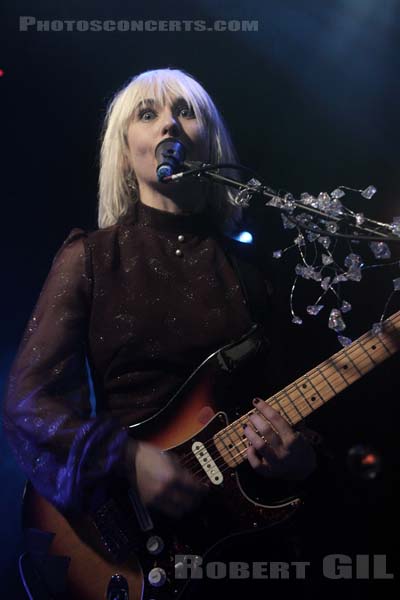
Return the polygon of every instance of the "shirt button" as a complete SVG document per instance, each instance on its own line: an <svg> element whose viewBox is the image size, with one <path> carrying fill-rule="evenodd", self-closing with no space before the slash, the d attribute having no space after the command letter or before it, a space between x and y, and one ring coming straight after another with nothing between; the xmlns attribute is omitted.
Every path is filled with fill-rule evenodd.
<svg viewBox="0 0 400 600"><path fill-rule="evenodd" d="M184 235L179 235L178 237L178 241L180 242L184 242L185 240L185 239Z"/></svg>
<svg viewBox="0 0 400 600"><path fill-rule="evenodd" d="M175 251L175 255L179 257L183 255L182 251L180 249L176 249Z"/></svg>

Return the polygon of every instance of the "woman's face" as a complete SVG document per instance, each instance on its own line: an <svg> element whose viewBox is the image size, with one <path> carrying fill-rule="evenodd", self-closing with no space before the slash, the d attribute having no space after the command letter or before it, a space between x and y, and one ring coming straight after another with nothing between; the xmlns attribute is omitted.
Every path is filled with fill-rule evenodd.
<svg viewBox="0 0 400 600"><path fill-rule="evenodd" d="M190 107L183 98L177 98L169 101L163 106L150 99L136 109L128 129L129 163L135 174L140 188L144 185L159 188L166 185L159 182L156 174L157 162L155 156L155 149L161 140L171 137L178 138L183 144L187 151L186 159L205 162L209 159L208 154L208 146L205 133Z"/></svg>

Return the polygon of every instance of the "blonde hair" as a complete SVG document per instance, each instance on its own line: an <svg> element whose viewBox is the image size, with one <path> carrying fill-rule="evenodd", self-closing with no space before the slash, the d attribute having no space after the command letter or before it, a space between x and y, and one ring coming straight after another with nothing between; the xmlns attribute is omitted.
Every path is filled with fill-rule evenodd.
<svg viewBox="0 0 400 600"><path fill-rule="evenodd" d="M181 70L168 68L146 71L128 81L126 85L116 93L109 105L103 127L100 157L98 218L98 227L102 229L118 223L132 208L133 203L138 200L138 190L131 178L128 185L128 175L133 175L127 159L128 153L127 131L136 109L144 99L152 98L161 105L165 105L166 100L182 97L193 110L196 117L208 137L209 163L227 163L238 162L230 136L222 118L211 98L201 85L189 74ZM223 229L232 229L240 217L240 210L232 204L238 192L221 184L211 183L208 208L215 223ZM229 170L224 170L222 174L229 176ZM239 173L234 170L235 178Z"/></svg>

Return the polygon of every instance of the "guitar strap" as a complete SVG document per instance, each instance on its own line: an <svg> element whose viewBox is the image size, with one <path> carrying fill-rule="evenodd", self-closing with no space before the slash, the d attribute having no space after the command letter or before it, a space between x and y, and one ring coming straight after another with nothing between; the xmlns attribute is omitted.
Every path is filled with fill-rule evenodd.
<svg viewBox="0 0 400 600"><path fill-rule="evenodd" d="M272 286L270 282L264 275L262 268L257 263L256 254L252 248L242 248L246 245L229 238L224 238L222 242L226 255L233 269L236 274L252 319L254 323L259 325L268 331L271 322L272 314Z"/></svg>

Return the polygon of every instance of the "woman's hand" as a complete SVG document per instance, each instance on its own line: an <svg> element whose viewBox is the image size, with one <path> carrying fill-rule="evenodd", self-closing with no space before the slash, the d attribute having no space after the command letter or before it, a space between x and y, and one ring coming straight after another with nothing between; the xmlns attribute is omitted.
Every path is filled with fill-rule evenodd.
<svg viewBox="0 0 400 600"><path fill-rule="evenodd" d="M244 426L244 432L250 443L247 452L248 459L252 467L263 476L281 478L289 480L302 480L312 473L316 466L316 457L312 445L300 434L294 431L285 419L265 402L259 399L252 400L257 411L249 417L249 423Z"/></svg>
<svg viewBox="0 0 400 600"><path fill-rule="evenodd" d="M174 456L162 452L156 447L144 442L140 442L137 447L135 463L136 473L136 485L141 499L144 504L155 508L169 516L179 517L196 507L204 494L205 488L192 476L190 472L182 467Z"/></svg>

